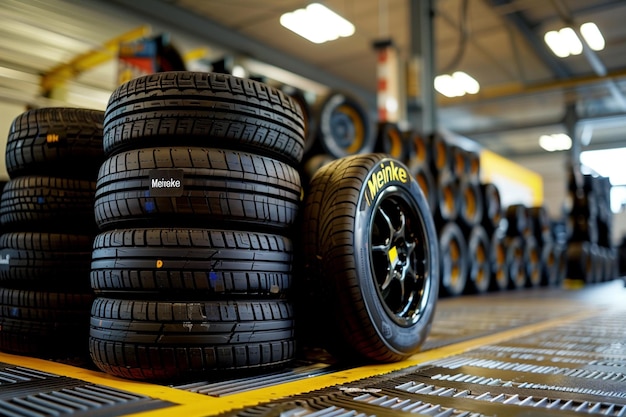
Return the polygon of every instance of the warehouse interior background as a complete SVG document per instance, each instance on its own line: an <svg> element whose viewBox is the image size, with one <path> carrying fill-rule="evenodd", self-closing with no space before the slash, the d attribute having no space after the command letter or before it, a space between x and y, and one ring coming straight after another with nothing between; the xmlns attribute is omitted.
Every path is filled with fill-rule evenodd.
<svg viewBox="0 0 626 417"><path fill-rule="evenodd" d="M1 0L0 13L0 151L4 151L6 134L13 119L28 107L77 106L104 110L111 92L117 87L117 41L121 39L167 33L191 70L210 70L212 63L230 56L251 75L259 75L321 96L330 90L343 90L356 95L375 110L377 80L374 41L391 38L403 61L411 61L409 0L329 0L321 2L355 24L355 35L322 44L314 44L280 26L280 15L307 6L303 0L205 0L80 0ZM433 43L437 75L462 70L480 83L479 93L451 98L436 94L439 125L539 174L544 182L544 202L552 216L559 216L566 192L566 169L572 150L549 152L539 147L540 136L567 133L585 151L621 148L625 145L626 97L626 2L621 0L435 0ZM560 59L550 51L543 39L546 32L569 26L578 31L585 22L594 22L604 36L605 48L596 52L586 45L580 54ZM622 209L615 216L613 232L616 243L626 232L626 218ZM626 179L611 178L616 192L626 189ZM626 201L625 193L615 201L618 207ZM417 98L408 97L409 108L416 106ZM6 177L6 170L0 166L0 176ZM64 70L62 80L53 76Z"/></svg>

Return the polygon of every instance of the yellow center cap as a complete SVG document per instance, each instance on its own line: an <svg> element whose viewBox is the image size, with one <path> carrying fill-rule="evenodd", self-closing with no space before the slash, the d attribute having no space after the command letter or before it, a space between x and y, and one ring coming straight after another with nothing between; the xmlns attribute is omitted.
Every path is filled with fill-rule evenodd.
<svg viewBox="0 0 626 417"><path fill-rule="evenodd" d="M398 258L398 252L395 246L391 248L390 247L389 253L388 251L390 263L394 264Z"/></svg>

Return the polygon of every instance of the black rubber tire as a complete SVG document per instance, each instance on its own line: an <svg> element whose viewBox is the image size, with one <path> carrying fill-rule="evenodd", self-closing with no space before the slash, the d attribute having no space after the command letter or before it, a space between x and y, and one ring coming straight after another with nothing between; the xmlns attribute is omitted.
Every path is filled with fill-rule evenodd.
<svg viewBox="0 0 626 417"><path fill-rule="evenodd" d="M292 164L298 164L303 156L304 138L304 123L301 107L296 101L282 92L263 83L222 74L182 71L178 72L165 72L138 77L120 86L112 93L105 113L103 147L108 156L124 150L163 146L201 146L245 150L283 160Z"/></svg>
<svg viewBox="0 0 626 417"><path fill-rule="evenodd" d="M437 211L438 197L438 189L433 176L427 165L421 165L413 164L408 166L410 174L414 177L427 200L429 208L433 214Z"/></svg>
<svg viewBox="0 0 626 417"><path fill-rule="evenodd" d="M313 178L303 211L303 228L304 276L305 282L314 295L313 310L302 306L311 305L306 299L299 309L305 317L305 324L312 322L320 327L310 329L322 338L328 350L343 360L364 359L383 362L405 359L419 350L430 329L438 293L438 251L433 220L426 199L405 165L383 154L368 154L341 158L321 168Z"/></svg>
<svg viewBox="0 0 626 417"><path fill-rule="evenodd" d="M121 298L140 298L155 295L161 300L184 297L200 297L204 300L210 297L238 296L275 297L284 296L291 286L293 249L290 240L279 235L223 230L191 229L121 229L102 233L96 237L93 246L93 261L91 265L91 285L96 294Z"/></svg>
<svg viewBox="0 0 626 417"><path fill-rule="evenodd" d="M271 368L283 365L293 360L295 350L293 316L293 309L290 303L284 300L246 301L180 301L174 302L97 298L92 306L89 350L94 364L103 371L115 376L139 380L169 380L202 375L206 377L207 373L229 370L246 370Z"/></svg>
<svg viewBox="0 0 626 417"><path fill-rule="evenodd" d="M96 182L84 180L37 176L27 176L14 179L7 183L0 199L0 221L6 231L17 230L22 231L55 232L75 234L81 234L90 233L97 230L93 212Z"/></svg>
<svg viewBox="0 0 626 417"><path fill-rule="evenodd" d="M532 234L532 225L529 218L527 207L522 204L514 204L507 207L505 211L505 217L507 221L507 235L513 237L522 237L524 238Z"/></svg>
<svg viewBox="0 0 626 417"><path fill-rule="evenodd" d="M483 227L478 225L472 229L467 239L468 249L468 275L466 291L473 293L483 294L487 292L491 285L490 240Z"/></svg>
<svg viewBox="0 0 626 417"><path fill-rule="evenodd" d="M507 236L504 239L507 251L506 258L506 262L509 273L509 279L510 283L509 286L513 289L523 289L526 285L526 279L527 275L526 268L524 261L524 247L522 238L518 236L514 237Z"/></svg>
<svg viewBox="0 0 626 417"><path fill-rule="evenodd" d="M541 284L546 286L553 287L557 286L559 279L559 253L557 245L553 242L546 242L540 248L540 253L541 259L540 263L541 275Z"/></svg>
<svg viewBox="0 0 626 417"><path fill-rule="evenodd" d="M53 359L77 356L88 356L88 341L90 309L94 298L92 294L86 293L82 294L62 292L31 291L15 289L0 288L0 347L1 351Z"/></svg>
<svg viewBox="0 0 626 417"><path fill-rule="evenodd" d="M437 177L441 171L451 170L450 169L452 157L450 149L450 146L445 138L440 133L434 133L429 139L430 155L431 170Z"/></svg>
<svg viewBox="0 0 626 417"><path fill-rule="evenodd" d="M462 148L456 145L449 144L450 160L450 169L456 177L460 179L464 179L468 177L469 169L469 161L467 157L467 152Z"/></svg>
<svg viewBox="0 0 626 417"><path fill-rule="evenodd" d="M469 181L476 184L480 184L481 174L481 164L480 153L475 151L466 151L466 156L468 168L468 172L467 177Z"/></svg>
<svg viewBox="0 0 626 417"><path fill-rule="evenodd" d="M295 101L300 107L302 114L304 134L303 134L304 142L303 155L305 155L315 146L317 128L316 127L317 122L314 117L312 107L304 92L290 86L282 86L281 90Z"/></svg>
<svg viewBox="0 0 626 417"><path fill-rule="evenodd" d="M104 115L104 111L74 108L53 108L34 109L23 113L14 119L11 125L7 140L5 157L7 172L11 178L30 175L53 176L95 180L98 168L104 159L102 132Z"/></svg>
<svg viewBox="0 0 626 417"><path fill-rule="evenodd" d="M15 232L0 235L0 285L7 288L22 289L36 289L40 291L61 291L65 290L80 291L86 293L90 291L89 277L92 249L93 236L50 233L26 232Z"/></svg>
<svg viewBox="0 0 626 417"><path fill-rule="evenodd" d="M100 170L95 197L95 215L98 226L102 229L137 227L211 227L222 228L226 224L243 225L250 230L265 228L285 229L294 223L299 206L302 191L298 172L288 164L263 156L219 149L177 147L173 148L162 147L134 150L116 154L105 161ZM152 181L157 178L180 180L179 187L159 189L152 187Z"/></svg>
<svg viewBox="0 0 626 417"><path fill-rule="evenodd" d="M483 197L483 215L482 224L488 233L494 233L494 231L500 227L503 217L503 210L500 193L498 187L492 183L483 183L481 186L481 193Z"/></svg>
<svg viewBox="0 0 626 417"><path fill-rule="evenodd" d="M539 246L552 242L551 223L548 212L545 206L528 207L528 216L534 236Z"/></svg>
<svg viewBox="0 0 626 417"><path fill-rule="evenodd" d="M467 242L460 227L454 222L448 222L439 231L439 235L438 239L440 256L440 269L441 273L440 290L441 295L455 297L463 294L467 285L468 269L468 249Z"/></svg>
<svg viewBox="0 0 626 417"><path fill-rule="evenodd" d="M318 131L317 140L324 152L336 158L357 154L366 154L374 151L376 139L375 130L368 112L363 104L350 94L338 92L331 92L317 105L315 110Z"/></svg>
<svg viewBox="0 0 626 417"><path fill-rule="evenodd" d="M589 284L593 282L593 265L591 251L591 243L586 241L580 242L571 242L567 248L567 278L582 281Z"/></svg>
<svg viewBox="0 0 626 417"><path fill-rule="evenodd" d="M400 161L404 161L406 158L408 145L406 142L405 136L400 130L396 123L388 122L379 122L377 126L377 134L375 151L387 154L391 157Z"/></svg>
<svg viewBox="0 0 626 417"><path fill-rule="evenodd" d="M414 166L424 167L430 170L431 164L431 153L429 141L430 139L416 131L407 133L409 140L408 151L406 163L410 169L414 169Z"/></svg>
<svg viewBox="0 0 626 417"><path fill-rule="evenodd" d="M455 176L448 170L440 171L437 180L437 189L436 194L438 198L437 208L435 212L435 219L438 225L441 226L449 222L455 222L458 218L460 209L459 194L459 183Z"/></svg>
<svg viewBox="0 0 626 417"><path fill-rule="evenodd" d="M527 286L535 288L540 286L542 281L541 260L542 260L541 253L541 249L536 240L531 234L523 239L524 255L524 261L526 272L526 280Z"/></svg>
<svg viewBox="0 0 626 417"><path fill-rule="evenodd" d="M507 250L503 233L496 231L491 237L490 257L491 273L491 289L497 291L502 291L509 288L510 281L509 272L510 274L510 269L507 264Z"/></svg>
<svg viewBox="0 0 626 417"><path fill-rule="evenodd" d="M484 211L484 199L479 184L465 180L460 180L458 192L459 194L459 203L458 218L462 225L468 230L470 230L480 225L483 219Z"/></svg>

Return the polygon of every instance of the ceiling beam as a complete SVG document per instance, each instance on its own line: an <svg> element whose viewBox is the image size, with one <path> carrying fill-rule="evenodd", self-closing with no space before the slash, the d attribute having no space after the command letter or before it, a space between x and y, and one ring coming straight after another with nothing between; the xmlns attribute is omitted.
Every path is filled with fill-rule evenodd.
<svg viewBox="0 0 626 417"><path fill-rule="evenodd" d="M572 74L571 72L563 62L557 59L547 47L541 38L537 34L528 20L522 12L517 10L513 10L505 14L505 18L512 24L529 44L539 59L552 73L558 79L562 79L569 78ZM510 4L511 0L490 0L492 6L496 7Z"/></svg>
<svg viewBox="0 0 626 417"><path fill-rule="evenodd" d="M119 7L120 12L126 13L133 12L144 19L148 18L163 24L167 28L173 28L183 33L187 33L197 39L202 40L221 49L269 64L317 82L330 88L354 94L374 109L376 105L376 93L339 77L327 71L245 35L240 32L230 29L214 21L191 12L168 1L156 0L92 0L102 3L113 4Z"/></svg>

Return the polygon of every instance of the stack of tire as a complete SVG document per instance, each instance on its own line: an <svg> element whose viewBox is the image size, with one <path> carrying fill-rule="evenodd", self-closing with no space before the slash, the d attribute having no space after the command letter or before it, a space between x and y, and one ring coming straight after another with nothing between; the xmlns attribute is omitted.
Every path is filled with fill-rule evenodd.
<svg viewBox="0 0 626 417"><path fill-rule="evenodd" d="M11 179L5 184L0 201L0 221L2 228L0 239L0 350L25 355L62 360L87 360L90 310L94 299L89 280L92 245L97 229L93 213L97 170L103 160L102 141L103 111L69 108L43 108L28 111L16 117L10 128L5 156L7 170Z"/></svg>
<svg viewBox="0 0 626 417"><path fill-rule="evenodd" d="M528 207L522 204L515 204L506 208L505 212L506 224L506 245L518 253L517 258L521 258L521 266L516 269L511 269L511 280L513 287L517 289L526 287L553 286L558 286L563 282L566 273L565 256L565 241L555 234L554 221L550 218L546 208L542 206Z"/></svg>
<svg viewBox="0 0 626 417"><path fill-rule="evenodd" d="M289 294L292 285L293 247L291 230L297 216L302 190L296 167L303 155L304 125L301 109L293 99L266 84L222 74L187 72L169 72L141 77L122 85L112 93L105 114L103 147L107 158L98 172L95 206L96 220L101 232L94 240L91 283L97 297L92 307L89 346L93 362L106 373L133 379L172 379L218 371L266 369L280 366L292 360L295 352L293 306Z"/></svg>
<svg viewBox="0 0 626 417"><path fill-rule="evenodd" d="M610 204L610 192L611 186L609 178L585 174L578 183L575 176L571 174L568 189L568 194L564 208L569 235L567 254L567 276L572 279L581 281L588 284L615 279L617 272L617 253L611 241L612 219Z"/></svg>

